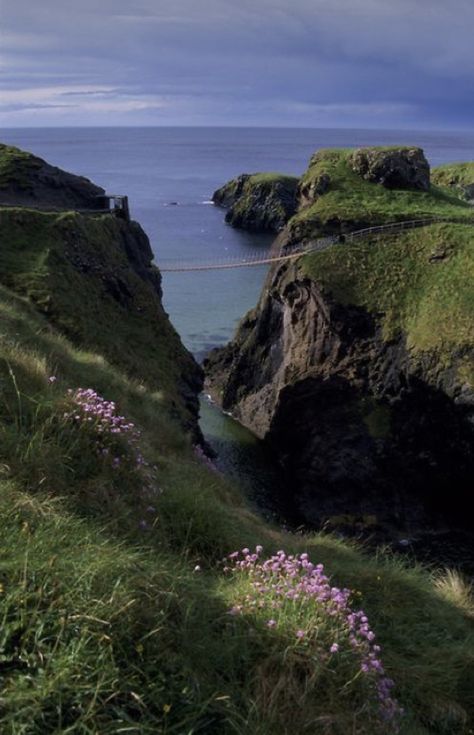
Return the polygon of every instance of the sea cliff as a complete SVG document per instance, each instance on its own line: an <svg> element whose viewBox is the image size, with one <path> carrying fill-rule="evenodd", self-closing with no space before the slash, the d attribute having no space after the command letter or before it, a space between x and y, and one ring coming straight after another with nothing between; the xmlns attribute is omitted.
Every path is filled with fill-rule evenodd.
<svg viewBox="0 0 474 735"><path fill-rule="evenodd" d="M297 178L276 173L266 174L243 174L227 183L215 192L212 197L214 204L227 209L225 220L231 226L255 232L280 232L296 210Z"/></svg>
<svg viewBox="0 0 474 735"><path fill-rule="evenodd" d="M38 191L33 202L0 201L0 566L0 732L11 734L128 732L285 735L293 731L338 735L470 733L474 712L472 617L474 609L468 583L454 570L434 576L390 556L377 556L326 533L294 534L265 521L248 506L239 487L221 474L198 445L197 398L203 373L183 347L162 306L160 274L153 262L148 239L140 226L112 213L96 213L66 192L77 183L72 175L56 170L54 178L68 183L55 201L27 164L31 154L0 147L0 167L26 191ZM311 261L300 274L281 271L281 287L291 287L297 277L316 282Z"/></svg>
<svg viewBox="0 0 474 735"><path fill-rule="evenodd" d="M435 216L455 220L395 234L373 236L349 245L340 244L325 252L310 254L293 263L274 265L266 281L258 306L243 319L230 346L211 353L206 364L209 385L227 410L263 438L273 450L286 479L286 490L304 521L317 526L339 516L370 516L380 524L413 530L424 523L464 522L471 494L469 478L473 469L473 356L474 340L471 289L473 263L474 229L470 207L430 185L428 163L419 149L370 149L356 152L322 151L314 156L299 186L299 209L280 236L279 243L295 245L328 232L343 232L374 224Z"/></svg>

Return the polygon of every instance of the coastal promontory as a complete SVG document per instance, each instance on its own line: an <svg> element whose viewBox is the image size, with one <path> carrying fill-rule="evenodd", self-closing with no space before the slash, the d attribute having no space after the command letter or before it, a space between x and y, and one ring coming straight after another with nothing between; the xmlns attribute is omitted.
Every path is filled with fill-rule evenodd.
<svg viewBox="0 0 474 735"><path fill-rule="evenodd" d="M470 480L473 470L474 342L472 298L474 223L470 205L430 183L428 164L419 148L388 150L374 148L360 151L322 150L315 154L299 184L300 206L278 239L282 246L315 242L320 235L342 233L391 222L407 222L405 232L369 233L350 244L342 243L286 263L276 264L270 271L258 304L242 321L231 344L210 354L206 366L209 384L226 409L263 438L274 451L286 479L286 490L305 521L318 525L339 514L372 515L384 523L412 529L427 519L444 523L449 516L463 522L471 496Z"/></svg>

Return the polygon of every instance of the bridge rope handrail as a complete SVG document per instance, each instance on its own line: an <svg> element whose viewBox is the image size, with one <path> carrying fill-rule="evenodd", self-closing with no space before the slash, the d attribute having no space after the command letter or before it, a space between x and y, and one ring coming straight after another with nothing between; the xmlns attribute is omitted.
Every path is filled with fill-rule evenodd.
<svg viewBox="0 0 474 735"><path fill-rule="evenodd" d="M474 224L474 220L464 218L444 217L435 216L394 222L360 229L352 232L326 236L306 243L281 250L272 255L270 250L263 253L255 251L247 257L236 256L229 258L217 258L210 261L189 260L185 261L172 261L168 266L164 260L158 263L161 272L179 272L226 269L269 264L294 259L311 252L319 252L339 243L350 243L358 239L382 232L393 232L425 226L439 222L456 222Z"/></svg>

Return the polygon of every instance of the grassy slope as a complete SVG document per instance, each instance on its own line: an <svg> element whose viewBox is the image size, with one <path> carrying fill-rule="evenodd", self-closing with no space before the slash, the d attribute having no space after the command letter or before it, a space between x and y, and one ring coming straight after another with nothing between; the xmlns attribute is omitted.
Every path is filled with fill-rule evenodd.
<svg viewBox="0 0 474 735"><path fill-rule="evenodd" d="M442 223L396 235L356 241L349 246L343 244L304 258L303 267L306 273L329 289L339 301L364 306L369 312L380 314L386 339L395 338L402 330L406 335L408 346L415 352L435 350L449 358L453 351L474 346L474 296L472 285L474 274L474 227L470 225Z"/></svg>
<svg viewBox="0 0 474 735"><path fill-rule="evenodd" d="M432 181L438 186L452 192L453 190L457 191L458 195L462 196L464 186L474 185L474 162L465 162L461 163L447 164L436 167L432 172Z"/></svg>
<svg viewBox="0 0 474 735"><path fill-rule="evenodd" d="M31 154L11 146L0 144L0 198L2 188L6 188L12 184L24 189L28 189L30 184L30 173L41 166L40 162Z"/></svg>
<svg viewBox="0 0 474 735"><path fill-rule="evenodd" d="M365 608L383 648L384 664L397 685L396 694L407 710L402 732L412 735L468 732L468 721L474 712L474 673L473 608L464 584L454 575L438 580L389 558L371 559L357 548L323 535L291 537L249 513L235 488L200 462L172 417L171 401L163 400L159 384L177 390L163 323L128 355L130 339L139 321L99 289L100 271L90 270L82 277L64 260L59 243L68 238L97 266L103 256L121 278L127 278L119 254L111 249L104 221L20 212L2 216L3 239L0 254L0 493L2 532L0 539L0 730L8 735L63 733L229 733L281 735L293 729L331 735L382 732L364 706L365 688L343 657L326 666L317 641L331 635L331 621L319 618L316 606L307 612L317 633L315 644L300 644L295 637L296 615L290 611L279 616L276 630L267 629L259 612L232 619L227 611L251 590L247 581L224 576L217 561L234 549L262 543L267 554L279 548L308 552L315 562L323 562L336 584L353 588L355 604ZM108 458L97 453L94 429L66 418L70 405L67 390L92 386L141 428L140 446L148 465L141 469L130 462L130 449L119 436L114 446L123 461L114 470ZM143 292L141 319L148 321L146 309L150 294Z"/></svg>
<svg viewBox="0 0 474 735"><path fill-rule="evenodd" d="M323 535L304 537L286 535L250 514L230 484L198 462L158 400L94 353L79 352L53 330L24 300L1 287L0 372L1 385L0 500L3 527L0 542L0 620L0 676L3 688L0 721L4 733L87 732L115 733L128 726L129 732L284 733L296 720L301 729L317 716L327 718L308 732L346 733L352 726L357 682L344 691L324 688L322 674L301 690L301 667L288 664L292 659L312 668L311 650L295 647L292 616L280 619L277 631L270 633L253 616L231 621L226 611L248 590L245 584L224 578L215 562L231 549L262 543L268 553L278 547L308 551L313 559L325 563L336 583L357 589L357 602L367 611L384 650L384 663L397 684L397 694L408 711L403 733L464 732L466 714L474 708L472 610L464 587L455 576L434 584L425 572L405 568L398 560L366 558L358 549ZM121 411L135 420L143 430L141 444L148 463L145 493L143 474L125 468L112 472L106 463L92 454L86 433L66 442L64 426L57 432L53 418L62 416L67 387L90 385L117 401ZM262 693L268 677L283 686L278 697L270 701ZM302 702L297 715L284 693L297 687ZM377 732L366 717L354 724L354 732ZM52 373L59 379L52 385L47 379ZM148 529L139 528L144 518Z"/></svg>
<svg viewBox="0 0 474 735"><path fill-rule="evenodd" d="M111 216L87 217L75 213L53 214L11 208L0 212L0 224L2 231L2 247L0 251L0 280L17 292L27 296L48 316L49 320L82 347L99 350L101 354L123 368L127 374L144 379L149 389L160 391L161 399L181 410L177 384L180 374L191 371L191 360L187 358L176 333L164 317L160 301L151 284L145 282L131 270L123 248L125 224Z"/></svg>
<svg viewBox="0 0 474 735"><path fill-rule="evenodd" d="M389 190L378 184L368 182L351 170L348 160L353 150L335 149L326 149L318 152L301 180L302 186L324 174L329 174L331 181L329 190L312 205L300 211L291 221L292 227L314 223L315 228L334 222L376 224L392 221L429 216L441 216L472 219L472 208L456 197L434 186L428 192L405 190Z"/></svg>

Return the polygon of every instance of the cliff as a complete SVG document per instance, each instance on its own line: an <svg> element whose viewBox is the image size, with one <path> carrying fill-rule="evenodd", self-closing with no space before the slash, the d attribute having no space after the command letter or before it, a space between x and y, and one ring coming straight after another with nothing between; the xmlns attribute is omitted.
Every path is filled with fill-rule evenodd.
<svg viewBox="0 0 474 735"><path fill-rule="evenodd" d="M86 178L69 173L51 165L39 157L15 147L0 144L0 205L4 204L50 208L99 209L98 198L105 193L103 188L96 185Z"/></svg>
<svg viewBox="0 0 474 735"><path fill-rule="evenodd" d="M292 218L281 238L287 242L314 237L327 228L353 229L370 223L452 211L460 223L438 224L396 235L372 238L303 257L295 263L279 265L270 272L258 306L243 320L231 345L211 354L205 366L211 387L220 396L223 406L268 442L280 462L287 481L288 492L303 519L317 526L333 516L375 514L380 522L413 528L428 516L433 523L451 514L461 521L471 497L469 479L473 469L473 371L474 343L472 290L474 227L460 222L468 211L463 204L431 187L428 191L385 188L354 173L351 152L332 151L315 154L300 187L306 205ZM319 181L324 173L329 179L319 192L309 190L310 182ZM447 509L445 500L448 493L451 501ZM423 162L420 175L427 173Z"/></svg>
<svg viewBox="0 0 474 735"><path fill-rule="evenodd" d="M9 734L151 732L216 734L314 732L315 728L333 735L385 735L389 732L468 732L473 723L472 603L467 583L453 570L435 577L389 556L380 559L327 534L290 534L251 512L239 489L226 479L195 445L195 392L199 389L200 371L181 345L161 306L159 273L152 264L148 240L138 225L111 216L37 212L18 207L0 208L0 596L0 732Z"/></svg>
<svg viewBox="0 0 474 735"><path fill-rule="evenodd" d="M256 232L279 232L290 218L296 212L296 196L298 179L294 177L270 173L272 174L243 174L227 183L213 194L213 202L217 205L228 209L225 220L228 224L234 227Z"/></svg>
<svg viewBox="0 0 474 735"><path fill-rule="evenodd" d="M474 205L474 162L467 162L465 163L447 164L434 168L432 174L432 179L435 184L447 190L464 199Z"/></svg>
<svg viewBox="0 0 474 735"><path fill-rule="evenodd" d="M201 370L182 344L161 304L161 275L153 263L153 255L148 238L138 223L125 221L110 214L78 213L75 209L95 205L95 197L104 190L85 179L51 166L38 157L15 148L0 145L0 196L3 207L0 211L2 242L0 253L0 282L17 294L27 297L55 328L83 348L100 352L105 358L125 371L131 378L145 382L150 389L163 391L163 404L197 436L198 396L202 383ZM36 207L54 206L63 212L36 211ZM27 208L34 201L35 209Z"/></svg>

